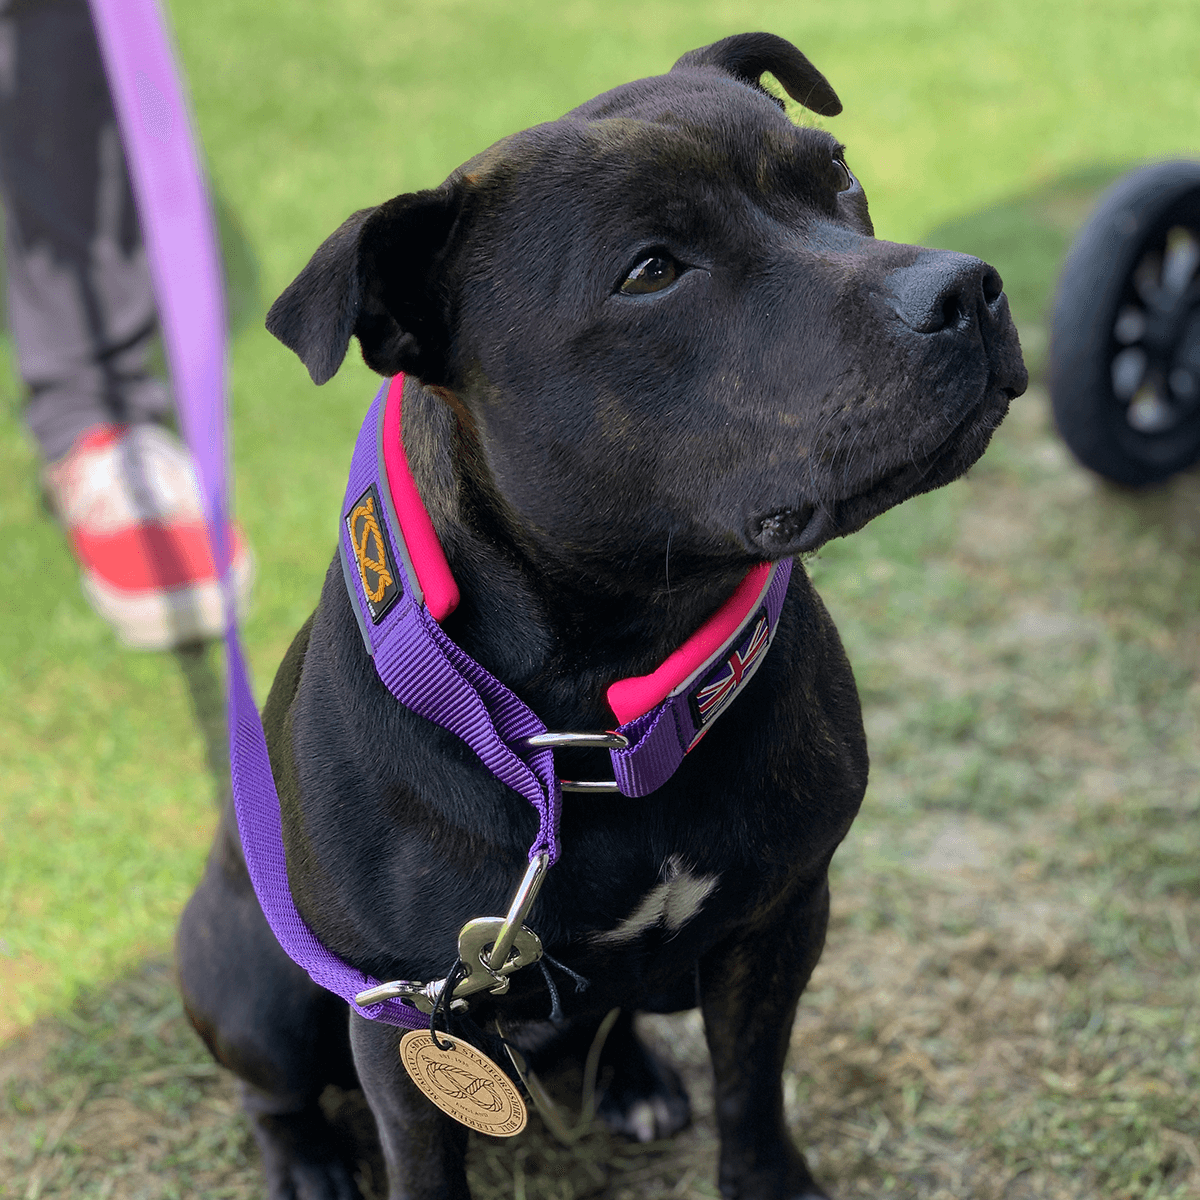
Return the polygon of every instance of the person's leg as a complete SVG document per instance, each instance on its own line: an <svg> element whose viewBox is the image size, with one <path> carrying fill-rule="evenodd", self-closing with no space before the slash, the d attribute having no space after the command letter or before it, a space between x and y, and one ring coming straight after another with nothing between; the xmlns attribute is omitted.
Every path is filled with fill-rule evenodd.
<svg viewBox="0 0 1200 1200"><path fill-rule="evenodd" d="M154 299L118 131L87 4L82 0L12 0L0 6L0 192L4 203L8 314L19 371L29 389L27 423L47 462L61 458L83 434L101 424L141 424L165 417L171 410L166 387L146 371L147 352L155 330Z"/></svg>
<svg viewBox="0 0 1200 1200"><path fill-rule="evenodd" d="M163 649L222 634L223 607L190 456L177 437L162 425L172 410L166 386L147 372L148 351L157 326L154 296L115 116L86 0L0 0L0 195L4 207L8 315L19 371L30 391L26 419L46 464L42 477L48 502L66 529L88 601L128 645ZM243 539L234 531L233 579L240 608L248 598L253 566Z"/></svg>

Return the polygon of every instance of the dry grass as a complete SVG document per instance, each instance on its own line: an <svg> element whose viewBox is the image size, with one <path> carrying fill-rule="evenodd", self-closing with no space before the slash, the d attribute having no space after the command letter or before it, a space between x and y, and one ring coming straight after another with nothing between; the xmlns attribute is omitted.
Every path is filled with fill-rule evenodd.
<svg viewBox="0 0 1200 1200"><path fill-rule="evenodd" d="M837 1196L1081 1200L1200 1196L1200 1024L1200 776L1196 767L1200 702L1200 476L1182 477L1157 493L1133 496L1099 485L1070 464L1047 428L1040 396L1021 402L984 463L964 485L918 502L922 537L912 544L902 509L810 565L841 623L862 684L873 748L874 776L868 804L836 863L835 914L827 951L801 1007L786 1084L790 1119L818 1175ZM183 1021L167 964L153 961L0 1051L0 1191L10 1196L247 1197L262 1194L256 1155L228 1078L211 1066ZM645 1023L690 1080L697 1121L674 1142L639 1149L595 1132L570 1150L554 1144L537 1123L513 1143L474 1140L470 1167L477 1200L716 1196L711 1102L699 1018L694 1014ZM351 1136L370 1131L356 1097L326 1097ZM381 1167L367 1140L360 1176L369 1195L380 1195Z"/></svg>

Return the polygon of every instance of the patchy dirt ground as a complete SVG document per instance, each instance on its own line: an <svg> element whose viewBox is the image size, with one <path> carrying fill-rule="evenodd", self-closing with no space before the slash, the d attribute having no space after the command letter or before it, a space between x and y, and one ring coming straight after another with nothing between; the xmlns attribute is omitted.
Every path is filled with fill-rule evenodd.
<svg viewBox="0 0 1200 1200"><path fill-rule="evenodd" d="M835 913L826 952L800 1010L786 1084L789 1119L817 1174L834 1195L960 1200L1200 1197L1200 475L1183 476L1157 492L1135 495L1104 487L1074 467L1047 428L1042 395L1021 400L983 464L953 492L926 498L915 542L900 510L809 565L841 625L862 686L874 760L869 800L835 866ZM255 1154L229 1079L210 1064L183 1021L166 962L151 962L0 1049L0 1191L9 1196L250 1197L262 1194ZM594 1132L569 1149L554 1143L537 1122L511 1143L475 1139L470 1164L476 1199L716 1197L711 1098L698 1016L647 1020L645 1029L686 1072L697 1113L693 1126L671 1143L638 1148ZM355 1096L326 1097L351 1136L370 1131ZM360 1178L369 1197L383 1194L379 1157L364 1143Z"/></svg>

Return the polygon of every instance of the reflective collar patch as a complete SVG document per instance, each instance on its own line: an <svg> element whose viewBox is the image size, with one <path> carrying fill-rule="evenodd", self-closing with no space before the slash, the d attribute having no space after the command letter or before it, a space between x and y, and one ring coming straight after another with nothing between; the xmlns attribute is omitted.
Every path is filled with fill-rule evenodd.
<svg viewBox="0 0 1200 1200"><path fill-rule="evenodd" d="M388 538L380 528L386 521L376 486L372 482L344 517L362 582L367 606L373 624L378 624L401 596L402 592Z"/></svg>

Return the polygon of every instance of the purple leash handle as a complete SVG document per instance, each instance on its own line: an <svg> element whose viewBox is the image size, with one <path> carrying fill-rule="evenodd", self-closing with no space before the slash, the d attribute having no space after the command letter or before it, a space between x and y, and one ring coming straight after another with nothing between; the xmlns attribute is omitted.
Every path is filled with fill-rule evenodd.
<svg viewBox="0 0 1200 1200"><path fill-rule="evenodd" d="M164 19L156 0L89 0L124 144L158 308L163 339L182 429L194 459L219 575L226 576L229 566L227 480L225 311L215 228L183 90L176 68Z"/></svg>
<svg viewBox="0 0 1200 1200"><path fill-rule="evenodd" d="M215 562L222 581L226 615L227 693L232 781L240 835L250 876L266 918L283 949L320 985L344 998L360 1015L407 1028L428 1028L428 1017L397 999L361 1008L352 997L379 982L354 969L322 945L297 911L288 884L278 801L261 724L238 637L229 577L227 385L224 302L214 224L181 81L177 72L163 14L155 0L89 0L122 136L159 311L159 318L183 434L194 461Z"/></svg>

